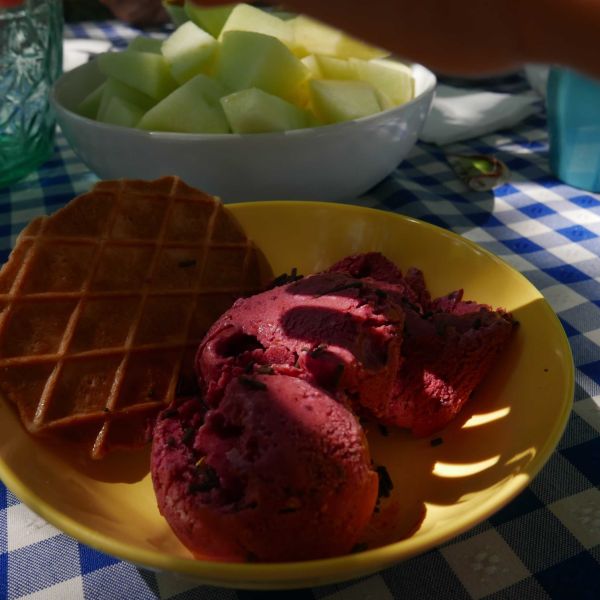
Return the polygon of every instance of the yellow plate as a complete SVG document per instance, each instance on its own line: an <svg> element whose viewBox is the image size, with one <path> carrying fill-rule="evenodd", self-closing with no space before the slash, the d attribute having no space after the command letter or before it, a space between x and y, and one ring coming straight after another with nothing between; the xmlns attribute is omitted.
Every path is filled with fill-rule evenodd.
<svg viewBox="0 0 600 600"><path fill-rule="evenodd" d="M268 564L228 564L192 560L157 511L148 470L147 452L112 457L97 465L37 441L24 432L11 406L0 401L0 477L16 496L48 521L85 544L138 565L191 575L208 584L245 588L277 588L313 586L365 575L421 553L476 525L502 507L530 482L558 443L570 412L573 393L573 364L569 345L557 318L539 292L519 273L481 248L449 232L420 222L385 212L337 204L302 202L266 202L229 205L252 239L262 248L277 274L296 266L302 274L320 270L347 254L373 250L382 252L404 269L412 265L422 269L433 294L442 294L463 286L467 298L507 308L521 323L509 347L459 418L438 435L444 442L433 446L430 439L413 439L407 432L395 431L384 437L375 426L369 432L375 462L385 464L394 482L394 493L368 534L378 547L344 557L300 563ZM425 515L417 530L411 533L424 509Z"/></svg>

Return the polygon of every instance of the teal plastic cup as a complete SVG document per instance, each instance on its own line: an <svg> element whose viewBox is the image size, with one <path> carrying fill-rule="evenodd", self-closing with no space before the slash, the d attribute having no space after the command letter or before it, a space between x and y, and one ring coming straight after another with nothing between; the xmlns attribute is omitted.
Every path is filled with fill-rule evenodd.
<svg viewBox="0 0 600 600"><path fill-rule="evenodd" d="M6 186L22 178L34 170L51 156L55 131L55 122L49 101L51 87L62 71L63 12L61 0L0 0L0 187Z"/></svg>
<svg viewBox="0 0 600 600"><path fill-rule="evenodd" d="M600 82L569 69L553 67L550 71L547 90L547 106L550 158L550 168L561 181L578 188L593 192L600 192Z"/></svg>

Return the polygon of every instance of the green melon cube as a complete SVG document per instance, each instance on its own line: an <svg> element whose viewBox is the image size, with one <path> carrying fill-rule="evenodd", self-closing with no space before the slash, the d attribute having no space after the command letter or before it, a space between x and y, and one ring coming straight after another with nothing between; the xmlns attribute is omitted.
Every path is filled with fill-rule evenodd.
<svg viewBox="0 0 600 600"><path fill-rule="evenodd" d="M156 102L155 100L135 89L113 78L108 78L104 84L102 93L97 113L97 119L106 122L112 122L110 115L106 115L112 103L120 108L125 105L139 108L142 114L151 108ZM115 104L111 101L116 98L122 101Z"/></svg>
<svg viewBox="0 0 600 600"><path fill-rule="evenodd" d="M300 14L286 23L291 24L294 36L294 53L300 57L310 54L320 54L346 58L354 57L366 59L383 57L389 55L388 51L369 45L348 35L343 32L320 21Z"/></svg>
<svg viewBox="0 0 600 600"><path fill-rule="evenodd" d="M190 20L175 30L162 44L162 53L168 63L175 80L181 84L198 74L206 72L217 49L217 42L214 37L207 33Z"/></svg>
<svg viewBox="0 0 600 600"><path fill-rule="evenodd" d="M136 127L143 115L145 111L139 107L118 96L111 96L106 103L105 108L101 116L99 115L98 120L102 122L127 127Z"/></svg>
<svg viewBox="0 0 600 600"><path fill-rule="evenodd" d="M276 132L304 128L308 123L308 117L307 113L290 103L256 88L248 88L223 97L220 102L233 132L242 134L255 133Z"/></svg>
<svg viewBox="0 0 600 600"><path fill-rule="evenodd" d="M323 55L316 55L316 59L320 68L322 74L322 78L326 79L347 80L356 79L355 71L349 61L345 59Z"/></svg>
<svg viewBox="0 0 600 600"><path fill-rule="evenodd" d="M98 110L100 106L102 96L105 85L105 81L91 92L81 101L76 110L79 115L92 119L96 119L98 114Z"/></svg>
<svg viewBox="0 0 600 600"><path fill-rule="evenodd" d="M164 98L177 87L177 83L171 75L167 61L162 55L132 50L122 52L112 52L101 54L96 58L99 69L107 76L118 80L136 89L157 100Z"/></svg>
<svg viewBox="0 0 600 600"><path fill-rule="evenodd" d="M326 124L312 111L308 111L308 119L307 126L311 128L318 127L322 126Z"/></svg>
<svg viewBox="0 0 600 600"><path fill-rule="evenodd" d="M335 80L315 80L309 82L312 105L316 115L326 123L335 123L364 117L381 111L381 107L374 87L370 83L359 81Z"/></svg>
<svg viewBox="0 0 600 600"><path fill-rule="evenodd" d="M233 9L237 5L233 4L229 4L211 7L205 7L197 4L191 0L185 0L184 9L190 20L217 39L224 25Z"/></svg>
<svg viewBox="0 0 600 600"><path fill-rule="evenodd" d="M397 106L388 96L376 88L376 92L378 100L382 110L387 110L396 106Z"/></svg>
<svg viewBox="0 0 600 600"><path fill-rule="evenodd" d="M127 46L127 50L132 50L142 52L148 52L156 54L161 54L161 51L163 40L141 35L133 39Z"/></svg>
<svg viewBox="0 0 600 600"><path fill-rule="evenodd" d="M414 81L410 67L406 66L401 63L385 61L369 61L353 58L349 60L356 73L356 78L370 83L395 105L404 104L413 98L414 94Z"/></svg>
<svg viewBox="0 0 600 600"><path fill-rule="evenodd" d="M274 15L253 6L243 3L235 6L231 12L220 33L220 40L227 31L250 31L272 36L278 39L284 44L289 47L293 47L293 31L288 21L285 21Z"/></svg>
<svg viewBox="0 0 600 600"><path fill-rule="evenodd" d="M311 54L301 58L302 64L306 67L311 78L324 78L316 56Z"/></svg>
<svg viewBox="0 0 600 600"><path fill-rule="evenodd" d="M269 9L269 13L285 21L291 20L297 16L298 12L291 12L282 8L272 8Z"/></svg>
<svg viewBox="0 0 600 600"><path fill-rule="evenodd" d="M296 89L293 95L287 98L287 101L300 108L304 110L310 110L310 93L308 85L310 79L301 83Z"/></svg>
<svg viewBox="0 0 600 600"><path fill-rule="evenodd" d="M188 16L183 6L163 0L162 4L171 19L172 22L176 27L182 24L188 20Z"/></svg>
<svg viewBox="0 0 600 600"><path fill-rule="evenodd" d="M141 119L138 126L146 130L191 133L230 133L229 125L219 101L227 92L218 82L204 75L200 74L192 78L149 110Z"/></svg>
<svg viewBox="0 0 600 600"><path fill-rule="evenodd" d="M297 88L308 76L308 70L302 63L281 41L271 36L255 32L237 31L228 31L223 37L216 67L216 77L226 86L235 91L252 87L257 87L269 93L289 100L293 98Z"/></svg>

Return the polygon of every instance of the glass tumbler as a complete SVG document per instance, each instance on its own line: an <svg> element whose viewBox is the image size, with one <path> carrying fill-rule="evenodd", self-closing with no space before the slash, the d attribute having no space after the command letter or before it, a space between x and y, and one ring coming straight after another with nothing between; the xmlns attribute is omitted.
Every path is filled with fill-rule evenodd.
<svg viewBox="0 0 600 600"><path fill-rule="evenodd" d="M0 188L16 181L29 173L51 155L55 129L55 122L49 102L50 88L62 71L62 41L63 23L62 0L0 0Z"/></svg>

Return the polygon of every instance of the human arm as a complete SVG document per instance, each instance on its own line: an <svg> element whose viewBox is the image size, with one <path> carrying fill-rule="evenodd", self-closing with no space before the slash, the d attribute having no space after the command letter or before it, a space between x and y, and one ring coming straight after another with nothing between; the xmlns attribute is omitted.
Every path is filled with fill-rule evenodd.
<svg viewBox="0 0 600 600"><path fill-rule="evenodd" d="M160 25L168 20L168 16L162 5L161 0L100 0L100 3L104 5L119 19L123 21L134 25L147 26Z"/></svg>
<svg viewBox="0 0 600 600"><path fill-rule="evenodd" d="M597 42L600 31L600 0L369 0L285 0L285 8L311 15L376 45L381 46L402 57L422 63L434 69L447 74L477 74L507 71L527 62L539 62L565 64L600 77L600 61ZM198 4L207 6L225 3L232 0L199 0Z"/></svg>

